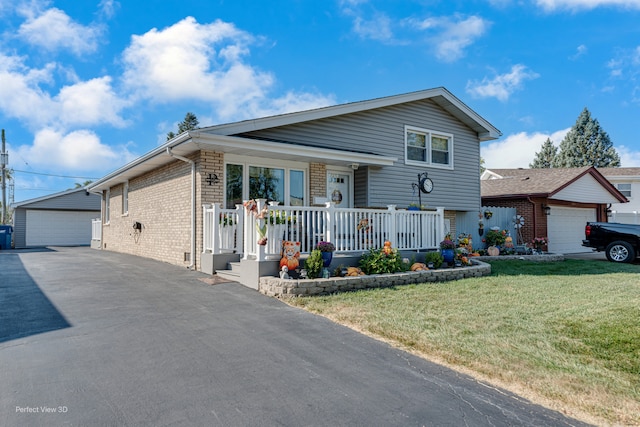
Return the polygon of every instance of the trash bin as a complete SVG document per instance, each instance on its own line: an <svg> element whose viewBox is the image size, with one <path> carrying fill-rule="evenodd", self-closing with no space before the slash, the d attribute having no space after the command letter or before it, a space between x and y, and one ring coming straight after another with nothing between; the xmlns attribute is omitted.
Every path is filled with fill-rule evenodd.
<svg viewBox="0 0 640 427"><path fill-rule="evenodd" d="M13 230L12 226L8 225L0 225L0 249L11 249L12 234Z"/></svg>

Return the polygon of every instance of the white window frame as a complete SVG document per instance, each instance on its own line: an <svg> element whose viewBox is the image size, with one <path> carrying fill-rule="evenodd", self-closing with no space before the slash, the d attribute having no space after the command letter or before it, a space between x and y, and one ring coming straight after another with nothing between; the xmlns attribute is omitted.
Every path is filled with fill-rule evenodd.
<svg viewBox="0 0 640 427"><path fill-rule="evenodd" d="M437 168L453 170L454 168L454 135L449 133L436 131L413 126L405 125L404 128L404 141L405 164L420 166L427 166ZM426 145L425 143L426 161L420 161L409 159L408 152L408 132L425 135ZM433 137L438 137L448 139L449 148L448 152L449 156L449 160L448 164L434 163L432 160L432 151L433 151L431 143Z"/></svg>
<svg viewBox="0 0 640 427"><path fill-rule="evenodd" d="M304 198L305 202L304 206L310 206L308 185L309 179L309 167L308 163L292 161L286 161L273 159L249 157L245 156L229 154L225 154L224 163L224 195L225 205L227 196L226 191L226 165L229 164L243 165L243 187L242 192L244 201L249 198L249 166L260 167L284 169L284 189L285 195L284 202L285 206L290 204L290 171L293 170L303 172L303 178Z"/></svg>
<svg viewBox="0 0 640 427"><path fill-rule="evenodd" d="M128 181L123 184L122 197L122 216L127 216L129 212L128 206L129 202L129 185Z"/></svg>
<svg viewBox="0 0 640 427"><path fill-rule="evenodd" d="M110 189L107 189L105 193L105 211L104 216L105 216L104 220L105 224L109 224L110 222L110 201L111 193Z"/></svg>
<svg viewBox="0 0 640 427"><path fill-rule="evenodd" d="M630 183L618 183L617 182L616 187L623 195L629 199L631 198L632 194L632 184ZM628 186L628 188L622 189L621 186Z"/></svg>

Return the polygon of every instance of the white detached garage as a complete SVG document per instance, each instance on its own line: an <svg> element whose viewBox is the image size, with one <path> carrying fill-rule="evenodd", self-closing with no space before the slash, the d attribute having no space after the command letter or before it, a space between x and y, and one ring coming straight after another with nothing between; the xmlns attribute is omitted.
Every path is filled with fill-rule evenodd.
<svg viewBox="0 0 640 427"><path fill-rule="evenodd" d="M91 220L100 217L100 206L101 200L99 195L87 193L84 188L78 188L50 195L13 204L14 212L14 244L16 248L40 247L49 246L72 246L91 245Z"/></svg>

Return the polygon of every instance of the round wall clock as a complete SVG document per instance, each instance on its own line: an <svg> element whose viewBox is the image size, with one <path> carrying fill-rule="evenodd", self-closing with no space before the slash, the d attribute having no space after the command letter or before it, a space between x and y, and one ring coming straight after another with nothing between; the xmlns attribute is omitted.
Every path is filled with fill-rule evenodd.
<svg viewBox="0 0 640 427"><path fill-rule="evenodd" d="M420 190L425 193L430 193L433 189L433 183L431 179L429 178L424 178L420 180Z"/></svg>

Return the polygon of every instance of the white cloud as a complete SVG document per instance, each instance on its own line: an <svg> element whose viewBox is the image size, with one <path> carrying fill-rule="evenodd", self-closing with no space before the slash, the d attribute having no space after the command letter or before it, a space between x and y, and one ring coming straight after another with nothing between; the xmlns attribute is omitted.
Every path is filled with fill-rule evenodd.
<svg viewBox="0 0 640 427"><path fill-rule="evenodd" d="M531 133L522 132L510 135L502 140L488 143L481 146L481 155L485 162L485 167L489 169L494 168L528 168L529 164L533 162L536 152L539 152L543 143L549 138L557 147L570 129L569 128L550 133L541 132Z"/></svg>
<svg viewBox="0 0 640 427"><path fill-rule="evenodd" d="M335 96L331 95L326 96L321 94L301 93L290 91L283 96L269 101L267 105L263 107L258 106L256 110L252 111L254 117L258 117L263 116L293 112L302 111L336 104Z"/></svg>
<svg viewBox="0 0 640 427"><path fill-rule="evenodd" d="M101 0L99 4L99 14L107 18L112 18L120 7L120 2L113 0Z"/></svg>
<svg viewBox="0 0 640 427"><path fill-rule="evenodd" d="M436 56L439 60L446 62L452 62L457 60L464 56L466 48L476 41L475 40L484 35L489 28L491 23L477 16L472 16L465 18L457 17L444 17L430 18L420 21L412 22L416 29L427 31L441 30L438 34L428 39L433 43Z"/></svg>
<svg viewBox="0 0 640 427"><path fill-rule="evenodd" d="M591 10L600 7L607 7L611 6L616 7L620 7L632 9L640 9L640 2L637 0L536 0L536 4L540 7L549 12L557 10Z"/></svg>
<svg viewBox="0 0 640 427"><path fill-rule="evenodd" d="M517 64L512 67L509 73L498 75L491 79L485 77L481 82L473 81L469 81L466 87L466 91L473 96L480 98L494 97L502 101L508 100L512 93L521 88L524 81L538 78L540 75L532 71L522 64Z"/></svg>
<svg viewBox="0 0 640 427"><path fill-rule="evenodd" d="M41 13L37 10L21 8L21 13L27 17L26 22L22 24L18 30L18 35L28 43L52 51L67 49L77 55L94 52L97 48L99 38L102 33L102 28L97 25L85 26L73 21L69 16L60 9L52 8Z"/></svg>
<svg viewBox="0 0 640 427"><path fill-rule="evenodd" d="M373 19L367 20L360 16L355 16L353 24L353 31L359 36L364 39L368 39L375 40L387 43L391 43L394 42L394 36L392 28L392 21L388 16L382 13L376 13Z"/></svg>
<svg viewBox="0 0 640 427"><path fill-rule="evenodd" d="M57 171L71 170L78 171L103 171L112 169L131 160L135 157L130 153L126 147L114 147L103 144L95 133L89 130L78 130L65 134L50 128L38 131L35 135L33 144L20 146L17 150L20 157L29 160L29 165L35 169L40 168Z"/></svg>
<svg viewBox="0 0 640 427"><path fill-rule="evenodd" d="M584 44L582 44L578 46L576 50L576 53L570 56L569 59L571 60L575 60L584 55L587 53L588 49Z"/></svg>
<svg viewBox="0 0 640 427"><path fill-rule="evenodd" d="M140 97L166 103L182 100L195 100L215 104L220 119L240 119L250 117L254 111L272 111L279 102L267 99L267 94L276 80L271 73L261 71L244 62L243 58L249 54L248 46L256 41L252 35L238 29L233 25L219 20L209 24L200 24L191 16L173 25L162 30L154 29L140 36L133 36L131 43L123 55L126 68L124 75L125 86ZM300 104L310 103L316 106L326 105L324 97L299 92ZM283 101L280 105L285 106L290 102Z"/></svg>
<svg viewBox="0 0 640 427"><path fill-rule="evenodd" d="M62 88L56 98L56 100L59 104L61 113L60 118L65 123L84 126L88 125L105 123L120 127L125 126L125 121L119 114L126 103L117 96L111 86L111 77L106 77L98 78L68 86Z"/></svg>
<svg viewBox="0 0 640 427"><path fill-rule="evenodd" d="M51 83L56 65L51 62L41 69L30 69L23 64L24 58L13 56L5 56L0 54L0 91L0 109L5 115L22 120L33 125L48 123L55 115L55 105L47 93L40 89L39 85L43 83Z"/></svg>
<svg viewBox="0 0 640 427"><path fill-rule="evenodd" d="M57 63L50 63L41 69L30 69L24 63L24 57L4 56L0 54L0 110L6 115L28 123L32 128L53 127L60 128L78 125L84 126L107 123L116 126L123 126L125 122L120 115L121 110L128 104L113 91L110 77L97 78L62 87L58 94L53 97L41 88L42 85L53 83L54 73L58 68ZM63 68L64 73L69 75L70 71Z"/></svg>
<svg viewBox="0 0 640 427"><path fill-rule="evenodd" d="M621 167L640 167L640 151L634 151L630 148L622 145L616 148L621 160Z"/></svg>

